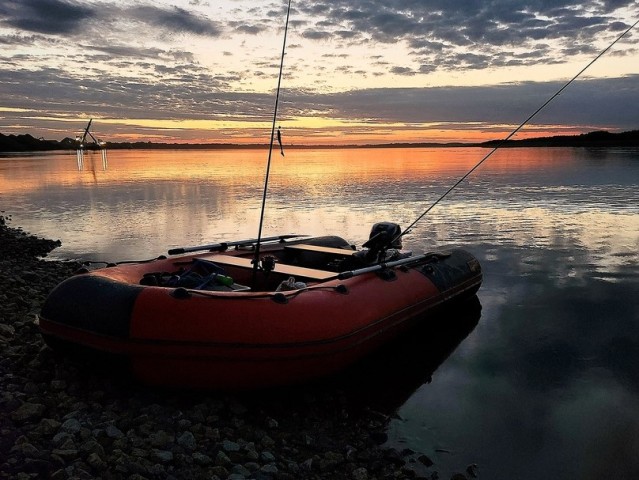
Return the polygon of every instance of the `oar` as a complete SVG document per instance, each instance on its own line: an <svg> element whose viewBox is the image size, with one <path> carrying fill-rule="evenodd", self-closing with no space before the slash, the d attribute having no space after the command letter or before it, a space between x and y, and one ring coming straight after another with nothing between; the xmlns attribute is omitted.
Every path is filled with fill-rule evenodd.
<svg viewBox="0 0 639 480"><path fill-rule="evenodd" d="M426 260L430 258L436 258L446 254L428 253L426 254L418 255L394 261L385 262L358 269L339 273L335 278L342 280L348 279L360 275L381 270L388 268Z"/></svg>
<svg viewBox="0 0 639 480"><path fill-rule="evenodd" d="M228 242L222 242L213 244L189 247L180 247L168 250L168 255L173 255L206 250L225 250L230 247L238 246L244 246L256 243L258 239L247 239L243 240ZM283 235L268 237L260 239L260 242L280 241L282 242L287 239L293 238L304 237L309 235L304 235L286 234L288 235Z"/></svg>

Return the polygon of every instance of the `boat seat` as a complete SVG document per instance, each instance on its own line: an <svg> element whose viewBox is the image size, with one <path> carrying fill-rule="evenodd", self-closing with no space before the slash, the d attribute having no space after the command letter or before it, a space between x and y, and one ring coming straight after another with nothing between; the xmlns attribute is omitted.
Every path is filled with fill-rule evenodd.
<svg viewBox="0 0 639 480"><path fill-rule="evenodd" d="M328 247L315 245L305 244L294 244L290 245L286 245L284 250L289 250L308 251L324 253L336 255L346 256L350 256L356 253L356 251L351 249L347 249Z"/></svg>
<svg viewBox="0 0 639 480"><path fill-rule="evenodd" d="M302 267L280 263L276 263L273 272L305 279L321 281L336 276L335 272ZM253 264L251 258L219 254L216 254L203 257L218 264L253 269Z"/></svg>

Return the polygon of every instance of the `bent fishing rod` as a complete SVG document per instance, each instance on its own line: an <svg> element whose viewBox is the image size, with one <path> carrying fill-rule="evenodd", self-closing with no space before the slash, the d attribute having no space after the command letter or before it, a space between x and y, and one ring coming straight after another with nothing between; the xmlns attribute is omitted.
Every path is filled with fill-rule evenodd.
<svg viewBox="0 0 639 480"><path fill-rule="evenodd" d="M275 136L275 128L277 117L284 59L286 47L286 42L291 6L291 0L288 2L283 41L277 87L269 148L266 172L262 198L260 217L257 240L255 247L255 252L253 260L253 268L252 283L255 285L259 263L260 246L262 238L262 233L265 209L273 148ZM281 139L281 135L278 129L278 139Z"/></svg>
<svg viewBox="0 0 639 480"><path fill-rule="evenodd" d="M392 243L411 231L413 227L437 205L449 194L478 168L500 148L526 125L570 85L626 35L639 23L639 19L628 28L575 75L518 126L505 138L500 141L497 145L476 164L432 204L411 223L405 230L390 241Z"/></svg>

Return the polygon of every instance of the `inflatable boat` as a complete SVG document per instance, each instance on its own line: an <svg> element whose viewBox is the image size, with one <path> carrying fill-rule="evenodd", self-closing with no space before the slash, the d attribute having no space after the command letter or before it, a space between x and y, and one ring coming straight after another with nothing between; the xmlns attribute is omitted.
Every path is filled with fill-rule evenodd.
<svg viewBox="0 0 639 480"><path fill-rule="evenodd" d="M124 263L78 273L60 284L47 297L39 318L39 328L46 342L57 351L114 356L124 361L138 380L151 385L221 389L245 389L297 383L340 371L419 322L428 322L429 314L468 299L476 293L483 279L480 264L469 252L454 248L422 254L404 252L378 239L390 237L395 224L376 224L370 238L359 251L338 236L313 237L287 235L256 240L245 240L171 250L168 255L148 261Z"/></svg>

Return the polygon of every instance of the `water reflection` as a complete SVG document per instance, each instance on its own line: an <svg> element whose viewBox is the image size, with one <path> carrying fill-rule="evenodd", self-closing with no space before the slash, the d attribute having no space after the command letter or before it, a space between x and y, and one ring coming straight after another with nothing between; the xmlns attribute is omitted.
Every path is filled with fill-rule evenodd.
<svg viewBox="0 0 639 480"><path fill-rule="evenodd" d="M421 387L399 411L401 419L391 425L391 436L396 444L422 450L434 459L441 472L451 472L468 463L476 463L492 479L526 479L547 478L551 471L553 478L638 478L639 472L639 381L636 375L639 365L639 269L636 264L620 267L620 280L614 283L599 279L596 271L584 269L579 276L565 278L562 272L568 255L580 263L587 263L589 254L581 249L546 249L543 256L533 249L500 247L499 254L484 252L483 268L487 275L480 294L484 308L484 318L468 341L463 343L452 361L444 364L437 377L437 384Z"/></svg>
<svg viewBox="0 0 639 480"><path fill-rule="evenodd" d="M29 230L62 239L64 247L55 253L61 257L87 256L121 260L162 253L169 247L254 236L258 219L264 168L263 151L145 151L112 151L108 170L77 171L68 155L0 160L0 175L6 200L15 206L14 218ZM497 153L481 170L418 225L416 231L405 240L413 250L449 242L467 244L489 238L495 244L535 245L544 248L560 237L601 252L603 263L636 260L639 194L628 171L634 154L615 150L594 158L577 149L517 149ZM331 149L315 151L299 150L274 163L265 219L265 234L294 233L322 234L338 232L356 244L366 240L371 225L380 220L392 220L407 226L485 152L479 149Z"/></svg>
<svg viewBox="0 0 639 480"><path fill-rule="evenodd" d="M95 173L95 156L91 153L99 153L101 161L102 171L106 170L108 168L108 164L107 149L101 149L96 151L92 150L86 151L83 149L77 149L76 152L76 156L78 171L81 171L85 169L85 158L89 163L88 168Z"/></svg>
<svg viewBox="0 0 639 480"><path fill-rule="evenodd" d="M345 372L326 381L332 385L341 387L353 401L365 404L367 408L372 408L390 417L424 384L430 384L437 370L464 340L469 336L480 320L482 307L478 297L474 296L466 302L443 312L418 318L418 326Z"/></svg>
<svg viewBox="0 0 639 480"><path fill-rule="evenodd" d="M445 348L431 359L407 356L403 365L405 348L380 358L401 361L363 373L365 397L389 411L401 404L399 416L388 428L393 443L427 453L443 476L477 462L482 478L503 479L639 478L639 303L639 152L635 149L508 149L499 152L419 224L403 243L416 252L455 242L479 257L485 278L479 293L483 318L465 339L439 340ZM193 152L117 152L110 152L108 169L78 172L73 155L47 155L0 159L0 183L3 202L14 223L32 232L64 241L57 257L112 261L152 257L172 247L251 237L256 234L266 156L261 151ZM383 219L408 225L486 152L478 149L356 149L348 150L290 150L273 164L264 234L339 234L359 245L366 239L372 224ZM417 352L427 338L415 337ZM433 383L425 383L434 370Z"/></svg>

